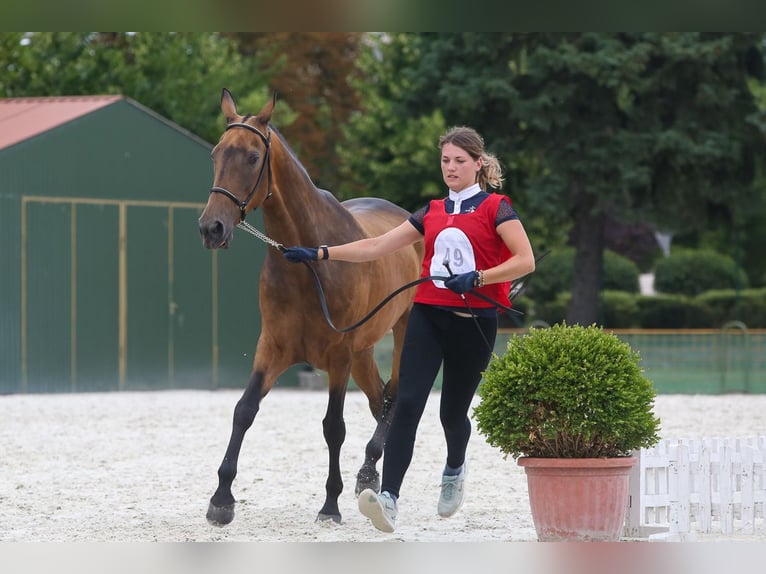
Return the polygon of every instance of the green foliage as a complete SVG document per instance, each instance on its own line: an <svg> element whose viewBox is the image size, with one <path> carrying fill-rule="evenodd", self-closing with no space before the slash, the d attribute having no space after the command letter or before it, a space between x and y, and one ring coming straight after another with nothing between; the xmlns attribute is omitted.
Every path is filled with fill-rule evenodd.
<svg viewBox="0 0 766 574"><path fill-rule="evenodd" d="M752 184L764 154L764 116L748 83L763 74L762 33L694 33L449 33L399 34L387 36L369 63L386 71L372 77L369 94L391 104L368 128L374 131L382 119L390 122L379 146L393 151L393 142L419 125L411 122L440 112L446 125L467 124L476 127L486 138L487 145L506 165L508 192L526 219L545 222L550 230L572 228L575 237L594 220L594 214L607 213L622 221L642 221L671 232L706 228L712 212L728 213L735 204L746 213L755 200ZM410 176L404 184L414 197L406 205L421 205L425 181L435 172L436 188L440 188L438 173L416 163L404 168ZM604 286L582 268L576 304L590 308ZM577 247L584 253L602 253L596 232ZM384 191L388 182L365 180L363 186ZM387 170L363 172L373 179L392 176ZM532 235L534 246L553 239ZM362 142L372 146L376 140L372 135ZM373 159L383 164L387 158L383 153Z"/></svg>
<svg viewBox="0 0 766 574"><path fill-rule="evenodd" d="M536 268L529 284L528 294L538 303L554 301L560 293L571 291L574 269L574 249L567 247L562 247L553 250Z"/></svg>
<svg viewBox="0 0 766 574"><path fill-rule="evenodd" d="M721 328L725 323L736 320L741 321L749 328L766 328L766 288L740 290L711 290L692 297L674 294L660 294L649 296L638 295L621 291L605 290L600 293L600 307L598 324L606 328L617 329L643 328L648 329L704 329ZM570 292L562 292L552 301L534 303L526 308L527 320L524 324L530 325L530 318L552 324L564 321L571 298Z"/></svg>
<svg viewBox="0 0 766 574"><path fill-rule="evenodd" d="M340 158L343 181L335 191L340 198L364 196L383 197L411 211L417 210L429 200L444 195L444 187L439 168L438 138L446 131L445 119L437 107L422 114L404 114L400 108L401 96L407 85L398 75L398 67L407 65L415 55L411 50L410 36L399 34L389 41L377 36L372 36L369 43L362 49L358 64L361 79L350 82L362 95L363 109L351 115L343 130L345 136L335 147Z"/></svg>
<svg viewBox="0 0 766 574"><path fill-rule="evenodd" d="M563 322L566 318L568 308L571 301L571 291L564 291L555 295L555 299L538 302L535 302L535 318L549 324L551 324Z"/></svg>
<svg viewBox="0 0 766 574"><path fill-rule="evenodd" d="M220 111L220 94L223 87L230 88L240 102L258 101L258 109L268 99L267 79L257 72L253 62L243 59L239 54L233 41L213 33L192 33L152 32L126 33L39 32L26 35L18 34L0 35L0 67L5 72L0 78L0 97L88 95L93 94L121 94L127 96L212 143L217 140L224 125Z"/></svg>
<svg viewBox="0 0 766 574"><path fill-rule="evenodd" d="M549 302L555 300L558 294L571 290L575 271L574 267L575 253L574 249L570 247L554 249L538 266L533 277L530 282L530 296L537 302ZM604 254L602 288L609 290L624 291L630 293L639 293L639 270L636 264L629 259L607 249Z"/></svg>
<svg viewBox="0 0 766 574"><path fill-rule="evenodd" d="M748 280L743 271L739 269L731 257L711 250L678 250L659 260L655 266L655 289L660 293L694 295L713 289L742 288L747 287Z"/></svg>
<svg viewBox="0 0 766 574"><path fill-rule="evenodd" d="M501 313L498 318L499 322L499 327L504 328L519 328L530 325L535 318L534 313L534 302L528 297L522 293L515 298L512 303L512 308L524 314L522 316L512 313Z"/></svg>
<svg viewBox="0 0 766 574"><path fill-rule="evenodd" d="M492 357L479 390L481 401L474 411L478 431L485 435L487 442L514 458L521 456L556 458L583 458L623 456L635 449L652 446L658 441L659 420L653 413L654 390L651 382L642 374L639 355L615 336L597 327L568 326L562 323L546 329L531 329L528 335L513 336L509 341L506 354Z"/></svg>
<svg viewBox="0 0 766 574"><path fill-rule="evenodd" d="M706 309L692 298L681 295L658 294L650 296L638 296L637 301L640 317L640 327L648 329L681 328L698 328L710 326L710 317L706 314Z"/></svg>
<svg viewBox="0 0 766 574"><path fill-rule="evenodd" d="M639 279L640 271L637 265L633 261L610 250L604 251L604 273L602 289L607 290L621 291L629 293L638 293L640 290Z"/></svg>
<svg viewBox="0 0 766 574"><path fill-rule="evenodd" d="M746 289L739 292L733 289L717 290L710 290L697 296L695 300L705 308L706 315L710 318L710 327L720 328L728 322L736 320L742 321L749 328L766 328L766 287L757 289Z"/></svg>
<svg viewBox="0 0 766 574"><path fill-rule="evenodd" d="M622 291L605 290L600 293L601 308L600 317L600 324L606 328L622 329L633 328L638 326L640 319L639 308L636 295Z"/></svg>

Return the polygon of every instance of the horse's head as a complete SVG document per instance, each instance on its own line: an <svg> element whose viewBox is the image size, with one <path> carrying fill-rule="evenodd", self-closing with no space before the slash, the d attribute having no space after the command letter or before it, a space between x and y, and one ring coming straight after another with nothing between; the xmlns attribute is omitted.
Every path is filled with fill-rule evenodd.
<svg viewBox="0 0 766 574"><path fill-rule="evenodd" d="M207 204L199 220L199 228L204 246L209 249L226 248L231 241L234 227L243 220L248 212L258 207L270 194L271 181L270 154L270 131L269 124L275 103L275 98L271 99L257 115L240 116L237 112L233 97L227 89L222 89L221 108L227 122L227 127L211 154L214 164L214 178Z"/></svg>

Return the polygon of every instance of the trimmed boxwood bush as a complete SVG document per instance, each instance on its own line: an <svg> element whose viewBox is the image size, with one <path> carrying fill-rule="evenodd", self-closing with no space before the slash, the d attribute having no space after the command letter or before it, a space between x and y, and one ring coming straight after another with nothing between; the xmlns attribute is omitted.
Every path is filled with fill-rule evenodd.
<svg viewBox="0 0 766 574"><path fill-rule="evenodd" d="M565 320L569 304L571 300L571 293L567 291L558 294L553 301L549 301L539 302L535 304L535 318L550 324L559 323Z"/></svg>
<svg viewBox="0 0 766 574"><path fill-rule="evenodd" d="M608 250L604 252L604 272L602 288L605 290L616 291L620 291L636 294L640 292L639 276L640 272L639 268L634 262L627 258L612 251Z"/></svg>
<svg viewBox="0 0 766 574"><path fill-rule="evenodd" d="M536 302L550 302L555 300L559 294L571 290L573 281L575 250L570 247L562 247L554 250L544 259L540 263L530 281L529 294ZM614 252L607 250L604 255L604 267L602 285L603 289L624 291L637 294L640 290L639 279L640 272L637 265L629 259Z"/></svg>
<svg viewBox="0 0 766 574"><path fill-rule="evenodd" d="M517 328L529 325L534 319L534 305L532 299L523 294L521 294L514 299L512 303L512 308L521 312L525 315L520 316L514 313L514 314L504 312L499 315L499 326L505 328Z"/></svg>
<svg viewBox="0 0 766 574"><path fill-rule="evenodd" d="M666 328L702 328L711 326L711 319L704 305L691 298L681 295L658 294L653 296L639 296L637 300L640 316L640 327L657 329Z"/></svg>
<svg viewBox="0 0 766 574"><path fill-rule="evenodd" d="M750 328L766 328L766 287L757 289L748 289L740 291L738 296L737 291L733 289L708 291L699 295L694 299L705 308L710 320L710 327L720 328L726 323L733 320L740 320Z"/></svg>
<svg viewBox="0 0 766 574"><path fill-rule="evenodd" d="M694 250L684 249L672 253L667 257L658 260L655 266L655 276L654 285L657 292L668 294L696 295L709 290L720 289L737 288L739 282L740 289L748 286L747 276L735 263L731 257L711 250Z"/></svg>
<svg viewBox="0 0 766 574"><path fill-rule="evenodd" d="M639 308L636 295L620 291L605 290L601 292L601 314L600 312L601 324L605 327L619 329L624 329L636 327L640 324L640 317Z"/></svg>
<svg viewBox="0 0 766 574"><path fill-rule="evenodd" d="M630 328L639 327L641 323L640 312L637 295L621 291L605 290L600 293L600 310L598 323L604 327L613 328ZM571 300L571 293L563 292L558 295L555 300L536 304L534 315L536 319L544 321L549 324L562 323L566 318L569 304Z"/></svg>
<svg viewBox="0 0 766 574"><path fill-rule="evenodd" d="M484 374L484 380L479 389L481 400L474 411L478 431L485 435L487 442L514 458L521 456L552 458L591 458L625 456L635 449L652 446L658 441L659 419L653 415L653 402L656 394L651 382L642 374L639 355L625 342L595 326L585 327L560 324L544 329L530 329L529 334L512 336L502 357L494 354Z"/></svg>

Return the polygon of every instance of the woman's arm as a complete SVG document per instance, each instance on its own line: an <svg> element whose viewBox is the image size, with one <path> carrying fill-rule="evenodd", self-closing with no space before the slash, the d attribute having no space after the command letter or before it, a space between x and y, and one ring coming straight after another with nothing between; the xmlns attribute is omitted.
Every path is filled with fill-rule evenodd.
<svg viewBox="0 0 766 574"><path fill-rule="evenodd" d="M353 262L361 262L376 259L384 255L392 253L421 239L422 235L409 221L405 221L398 226L379 236L364 239L340 245L328 247L329 259Z"/></svg>
<svg viewBox="0 0 766 574"><path fill-rule="evenodd" d="M492 268L483 270L484 278L484 284L498 283L506 281L511 281L527 275L535 270L535 260L532 248L525 230L520 220L515 219L502 222L496 229L498 233L513 256L499 265Z"/></svg>

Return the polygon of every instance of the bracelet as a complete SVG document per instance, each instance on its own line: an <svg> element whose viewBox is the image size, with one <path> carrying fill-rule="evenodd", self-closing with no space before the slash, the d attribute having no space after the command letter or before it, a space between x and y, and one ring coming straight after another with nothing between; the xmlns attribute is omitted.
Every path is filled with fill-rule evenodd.
<svg viewBox="0 0 766 574"><path fill-rule="evenodd" d="M325 260L329 259L329 254L328 247L325 243L325 245L320 245L319 247L322 251L322 255L321 260Z"/></svg>
<svg viewBox="0 0 766 574"><path fill-rule="evenodd" d="M477 275L474 281L474 286L480 288L484 286L485 285L484 272L483 270L477 270Z"/></svg>

